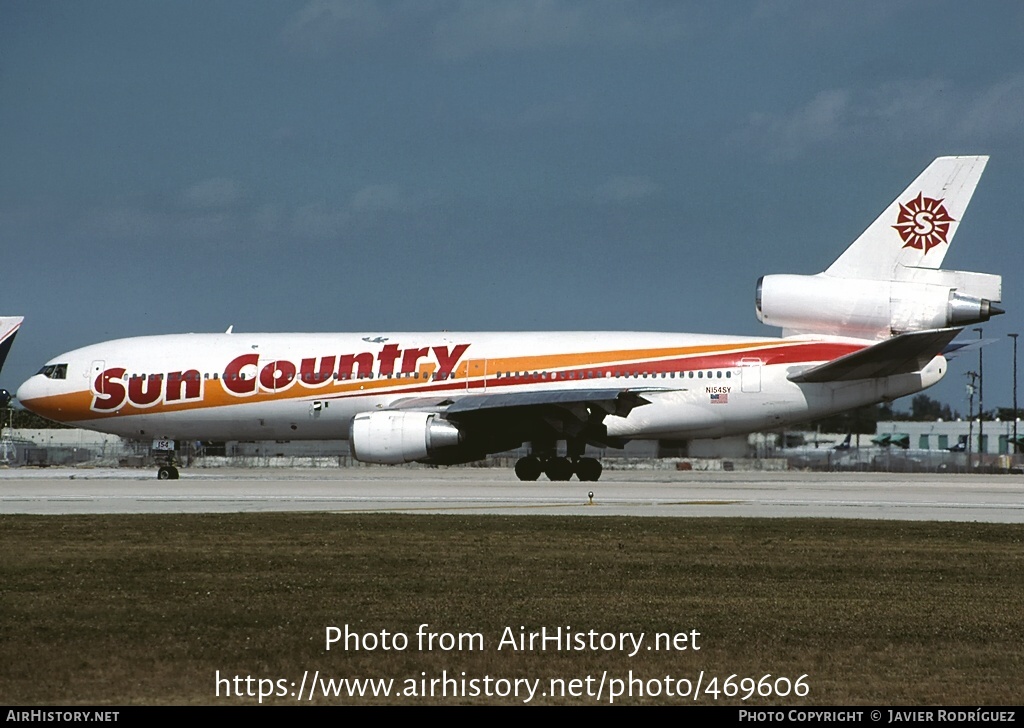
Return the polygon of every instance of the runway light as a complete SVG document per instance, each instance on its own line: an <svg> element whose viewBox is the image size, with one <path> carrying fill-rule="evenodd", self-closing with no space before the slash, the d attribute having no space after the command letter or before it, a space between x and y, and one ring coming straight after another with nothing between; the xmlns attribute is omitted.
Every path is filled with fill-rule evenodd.
<svg viewBox="0 0 1024 728"><path fill-rule="evenodd" d="M589 505L593 505L593 499L594 495L593 491L589 491L588 495L589 501Z"/></svg>

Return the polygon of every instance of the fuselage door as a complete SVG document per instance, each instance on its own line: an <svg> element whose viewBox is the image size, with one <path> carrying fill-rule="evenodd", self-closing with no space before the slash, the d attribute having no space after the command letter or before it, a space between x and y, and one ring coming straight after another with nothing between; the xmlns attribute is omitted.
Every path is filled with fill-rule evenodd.
<svg viewBox="0 0 1024 728"><path fill-rule="evenodd" d="M471 389L482 391L486 390L487 359L469 360L466 372L466 387L467 391Z"/></svg>
<svg viewBox="0 0 1024 728"><path fill-rule="evenodd" d="M757 358L745 358L740 360L741 374L741 391L747 393L757 393L761 391L761 371L762 361Z"/></svg>
<svg viewBox="0 0 1024 728"><path fill-rule="evenodd" d="M94 360L91 365L89 372L85 375L90 378L90 388L94 391L100 394L106 394L105 389L105 379L100 376L105 370L105 360Z"/></svg>

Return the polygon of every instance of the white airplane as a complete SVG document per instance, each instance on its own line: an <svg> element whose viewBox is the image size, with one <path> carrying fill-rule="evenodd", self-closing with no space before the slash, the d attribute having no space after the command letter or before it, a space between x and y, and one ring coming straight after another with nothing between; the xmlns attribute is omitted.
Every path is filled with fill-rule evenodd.
<svg viewBox="0 0 1024 728"><path fill-rule="evenodd" d="M0 317L0 368L1 370L8 355L14 339L23 321L23 317Z"/></svg>
<svg viewBox="0 0 1024 728"><path fill-rule="evenodd" d="M0 371L5 362L16 335L23 321L23 317L0 317ZM10 393L5 389L0 389L0 408L6 407L11 399Z"/></svg>
<svg viewBox="0 0 1024 728"><path fill-rule="evenodd" d="M53 420L136 439L173 440L349 439L355 459L372 463L463 463L528 444L530 453L514 466L519 479L597 480L603 468L597 459L584 457L585 446L620 447L628 440L710 438L775 428L915 393L937 383L948 369L942 352L962 328L1003 312L991 303L1001 300L1001 276L938 269L986 164L987 156L937 158L826 271L815 275L769 275L756 283L756 313L763 323L784 328L782 338L634 332L255 334L235 333L146 336L87 346L53 358L18 389L17 397L26 408ZM171 461L160 468L159 478L178 477Z"/></svg>

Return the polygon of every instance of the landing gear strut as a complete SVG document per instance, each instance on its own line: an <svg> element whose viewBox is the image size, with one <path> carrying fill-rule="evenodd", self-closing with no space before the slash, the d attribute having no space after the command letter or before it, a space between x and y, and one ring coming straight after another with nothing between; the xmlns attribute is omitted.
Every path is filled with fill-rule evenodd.
<svg viewBox="0 0 1024 728"><path fill-rule="evenodd" d="M152 451L156 459L158 467L157 476L158 480L175 480L179 478L179 473L176 466L175 453L175 444L174 440L163 438L158 438L153 441Z"/></svg>

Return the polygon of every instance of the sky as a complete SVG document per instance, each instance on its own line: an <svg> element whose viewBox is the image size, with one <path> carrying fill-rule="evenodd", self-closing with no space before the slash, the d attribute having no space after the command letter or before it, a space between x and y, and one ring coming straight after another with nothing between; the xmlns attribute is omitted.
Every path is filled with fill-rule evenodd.
<svg viewBox="0 0 1024 728"><path fill-rule="evenodd" d="M1002 274L1006 314L984 325L985 406L1011 406L1012 347L1006 333L1024 331L1020 236L1024 225L1024 4L1008 2L613 2L601 0L353 0L185 2L0 0L0 313L27 317L0 377L11 392L52 356L102 340L156 333L234 331L631 330L777 335L756 320L753 302L757 277L770 273L817 273L826 267L937 155L986 154L992 157L943 267ZM946 380L928 393L966 414L965 371L977 367L977 352L953 360Z"/></svg>

